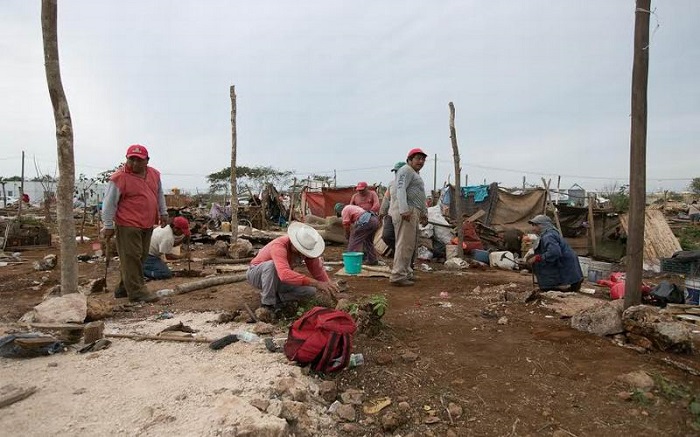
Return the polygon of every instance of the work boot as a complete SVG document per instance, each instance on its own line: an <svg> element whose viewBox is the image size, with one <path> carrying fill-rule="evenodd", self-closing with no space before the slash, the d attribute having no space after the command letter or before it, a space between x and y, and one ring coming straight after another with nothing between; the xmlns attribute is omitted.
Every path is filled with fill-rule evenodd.
<svg viewBox="0 0 700 437"><path fill-rule="evenodd" d="M120 282L117 288L114 292L114 297L117 298L124 298L128 297L128 296L127 292L123 286L123 283Z"/></svg>
<svg viewBox="0 0 700 437"><path fill-rule="evenodd" d="M415 282L408 279L400 279L402 280L394 281L390 281L390 284L394 286L401 287L412 286L416 283Z"/></svg>

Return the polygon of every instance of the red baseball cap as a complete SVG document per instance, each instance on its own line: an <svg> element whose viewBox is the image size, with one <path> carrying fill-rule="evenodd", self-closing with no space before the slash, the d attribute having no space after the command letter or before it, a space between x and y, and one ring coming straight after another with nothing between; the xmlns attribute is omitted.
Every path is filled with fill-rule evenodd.
<svg viewBox="0 0 700 437"><path fill-rule="evenodd" d="M139 158L144 160L149 158L147 149L144 145L135 144L128 147L126 154L126 158L134 157Z"/></svg>
<svg viewBox="0 0 700 437"><path fill-rule="evenodd" d="M369 185L365 182L359 182L356 187L356 191L360 191L366 189L368 186Z"/></svg>
<svg viewBox="0 0 700 437"><path fill-rule="evenodd" d="M178 229L182 231L184 235L189 236L191 235L191 233L188 220L184 217L180 216L176 216L172 221L172 227Z"/></svg>
<svg viewBox="0 0 700 437"><path fill-rule="evenodd" d="M426 157L427 157L427 155L422 149L418 148L413 148L408 152L407 159L409 159L413 156L417 154L421 154Z"/></svg>

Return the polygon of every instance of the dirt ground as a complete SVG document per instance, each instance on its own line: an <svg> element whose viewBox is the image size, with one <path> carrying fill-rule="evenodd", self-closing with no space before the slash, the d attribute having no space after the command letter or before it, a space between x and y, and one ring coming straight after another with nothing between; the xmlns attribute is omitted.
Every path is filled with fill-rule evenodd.
<svg viewBox="0 0 700 437"><path fill-rule="evenodd" d="M526 303L505 302L498 293L485 291L502 284L518 291L532 289L531 276L492 269L469 269L457 273L443 271L440 265L432 264L433 272L418 271L415 287L393 288L385 278L347 278L352 299L357 300L379 294L387 296L388 307L380 334L371 338L361 334L355 337L354 351L364 354L364 365L325 378L335 380L340 391L349 387L363 389L367 399L389 397L393 403L381 413L397 411L402 402L410 407L401 416L409 418L393 431L383 432L381 415L368 415L359 407L356 427L337 431L342 435L528 436L606 436L617 434L655 436L700 435L697 420L688 407L693 395L700 399L700 379L664 363L665 356L700 370L699 357L670 355L659 352L643 354L616 345L609 339L574 331L566 320L537 302ZM112 321L150 320L166 311L174 313L235 311L242 309L244 302L255 308L260 304L255 291L244 282L210 288L168 298L154 304L131 306L107 293L90 297L116 306ZM41 301L45 292L60 281L60 270L35 272L30 262L58 249L22 251L22 258L29 262L0 267L0 324L8 326ZM648 396L634 392L617 378L641 369L653 376L657 384ZM104 276L105 263L79 263L81 281ZM185 277L147 283L152 292L193 280ZM202 259L213 256L212 246L196 246L193 256ZM118 281L118 263L113 263L108 273L108 284L112 290ZM341 261L342 247L334 246L327 250L326 260ZM185 371L174 362L169 366L173 379ZM199 262L192 262L191 268L211 273ZM79 252L91 253L90 243L80 244ZM451 403L461 406L461 411L446 408ZM67 402L90 402L85 396ZM53 413L59 414L65 405L58 404ZM23 435L43 435L34 429ZM70 434L65 428L55 434ZM185 269L183 262L173 268ZM179 348L185 353L193 348ZM42 420L52 420L49 413Z"/></svg>

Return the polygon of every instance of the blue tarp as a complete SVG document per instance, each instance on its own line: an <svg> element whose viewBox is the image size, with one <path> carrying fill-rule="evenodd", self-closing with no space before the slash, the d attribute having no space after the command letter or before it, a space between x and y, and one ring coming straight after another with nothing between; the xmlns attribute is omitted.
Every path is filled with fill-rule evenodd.
<svg viewBox="0 0 700 437"><path fill-rule="evenodd" d="M462 195L465 199L468 195L468 193L474 193L474 202L481 202L485 200L488 196L488 191L489 185L479 185L477 186L473 186L461 187Z"/></svg>

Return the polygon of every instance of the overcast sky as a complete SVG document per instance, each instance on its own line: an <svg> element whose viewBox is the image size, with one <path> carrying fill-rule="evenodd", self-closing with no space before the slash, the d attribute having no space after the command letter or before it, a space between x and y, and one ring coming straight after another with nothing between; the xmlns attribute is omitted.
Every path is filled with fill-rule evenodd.
<svg viewBox="0 0 700 437"><path fill-rule="evenodd" d="M428 189L433 187L437 153L437 186L455 177L449 133L449 101L456 105L456 125L463 169L471 184L496 181L508 186L520 186L524 175L532 185L561 174L562 189L577 183L590 190L628 183L629 170L630 102L635 2L631 0L425 1L354 1L59 0L58 27L61 72L75 133L76 172L91 176L122 163L127 145L140 142L149 148L152 165L162 171L164 188L206 189L206 175L230 165L231 137L229 86L235 85L237 94L238 164L291 170L302 179L310 174L337 175L338 185L389 182L391 166L415 146L430 154L422 175ZM691 178L700 176L700 0L652 0L648 114L647 189L685 190ZM56 164L55 128L44 70L39 0L2 0L0 7L0 176L19 175L22 149L27 153L26 176L35 177L34 158L43 173L53 174Z"/></svg>

